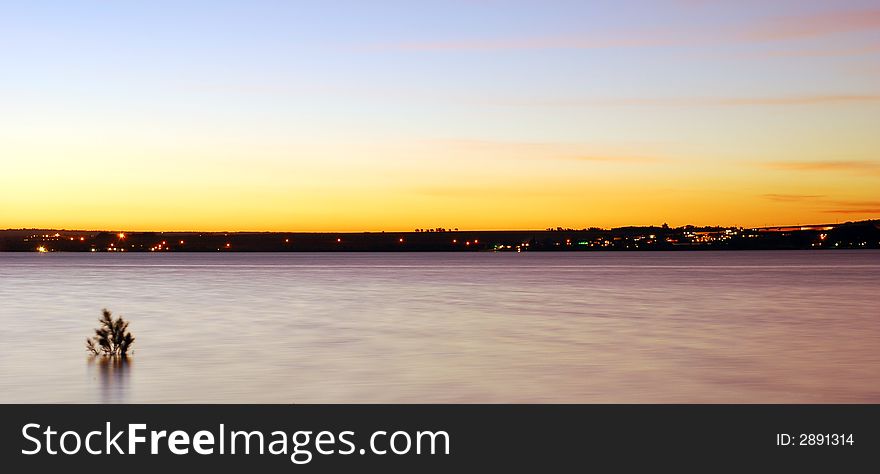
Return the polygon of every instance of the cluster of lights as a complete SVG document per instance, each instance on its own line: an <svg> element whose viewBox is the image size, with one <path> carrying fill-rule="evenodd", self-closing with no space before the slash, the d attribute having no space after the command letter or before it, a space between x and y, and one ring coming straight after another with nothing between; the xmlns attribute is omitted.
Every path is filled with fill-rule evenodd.
<svg viewBox="0 0 880 474"><path fill-rule="evenodd" d="M494 246L494 250L497 251L512 250L516 250L516 252L521 252L529 247L529 243L524 243L516 245L510 245L498 244Z"/></svg>
<svg viewBox="0 0 880 474"><path fill-rule="evenodd" d="M165 250L166 251L170 250L170 247L167 246L167 242L166 241L162 241L162 242L150 248L150 251L161 251ZM183 241L180 242L183 243Z"/></svg>

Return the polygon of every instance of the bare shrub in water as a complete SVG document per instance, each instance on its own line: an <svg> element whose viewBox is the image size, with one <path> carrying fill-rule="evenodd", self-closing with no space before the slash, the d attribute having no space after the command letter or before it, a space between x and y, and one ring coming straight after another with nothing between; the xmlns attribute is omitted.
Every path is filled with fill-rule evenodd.
<svg viewBox="0 0 880 474"><path fill-rule="evenodd" d="M99 321L100 327L95 329L95 335L91 338L87 338L86 347L89 352L95 356L114 357L126 357L128 351L135 339L128 330L129 322L120 317L114 318L109 310L103 308L102 313L102 317Z"/></svg>

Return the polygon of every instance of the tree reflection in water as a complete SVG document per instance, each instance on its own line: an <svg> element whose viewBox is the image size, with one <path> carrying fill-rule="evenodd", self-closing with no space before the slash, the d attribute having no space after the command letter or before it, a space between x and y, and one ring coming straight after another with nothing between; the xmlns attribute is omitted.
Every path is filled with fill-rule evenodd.
<svg viewBox="0 0 880 474"><path fill-rule="evenodd" d="M133 364L129 357L89 357L89 372L92 379L97 378L100 385L100 395L101 403L125 403L128 393L129 374Z"/></svg>

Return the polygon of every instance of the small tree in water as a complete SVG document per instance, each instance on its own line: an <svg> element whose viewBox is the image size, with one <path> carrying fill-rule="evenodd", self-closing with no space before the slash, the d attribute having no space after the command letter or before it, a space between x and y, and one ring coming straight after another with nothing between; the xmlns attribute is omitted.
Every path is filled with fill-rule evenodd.
<svg viewBox="0 0 880 474"><path fill-rule="evenodd" d="M126 357L128 351L135 339L128 330L129 322L125 321L122 317L113 318L112 313L106 309L102 309L102 317L99 321L101 326L95 329L95 335L91 338L87 338L86 346L88 351L92 354L97 356L112 357Z"/></svg>

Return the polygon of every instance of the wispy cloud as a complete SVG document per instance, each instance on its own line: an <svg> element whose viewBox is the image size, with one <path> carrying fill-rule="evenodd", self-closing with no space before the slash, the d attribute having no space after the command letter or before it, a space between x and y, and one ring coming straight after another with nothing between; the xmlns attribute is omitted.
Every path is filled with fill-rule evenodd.
<svg viewBox="0 0 880 474"><path fill-rule="evenodd" d="M867 201L845 200L831 200L827 202L833 205L847 207L880 208L880 201Z"/></svg>
<svg viewBox="0 0 880 474"><path fill-rule="evenodd" d="M828 199L825 195L787 194L770 193L761 195L762 198L775 202L805 205L823 213L836 214L858 214L863 215L880 214L880 201L871 201Z"/></svg>
<svg viewBox="0 0 880 474"><path fill-rule="evenodd" d="M778 194L772 193L762 195L763 198L773 201L782 202L794 202L813 201L826 197L823 195L814 195L792 194Z"/></svg>
<svg viewBox="0 0 880 474"><path fill-rule="evenodd" d="M448 51L494 51L517 50L576 49L596 49L665 46L697 46L711 44L762 42L812 38L838 34L880 30L880 9L837 10L801 15L782 16L755 20L749 23L714 29L698 26L688 29L679 28L666 30L657 28L623 29L592 32L576 32L565 35L543 36L519 36L488 38L462 38L438 40L428 39L369 45L363 48L370 50L385 50L437 52ZM690 0L681 3L695 5L710 2Z"/></svg>
<svg viewBox="0 0 880 474"><path fill-rule="evenodd" d="M369 49L386 50L417 51L490 51L523 50L572 49L600 49L655 46L673 44L681 40L668 34L638 32L628 33L613 33L607 36L595 35L584 35L521 37L470 39L438 41L417 41L374 45Z"/></svg>
<svg viewBox="0 0 880 474"><path fill-rule="evenodd" d="M880 174L880 162L874 161L799 161L795 162L788 161L784 162L774 162L763 165L773 169L783 170L828 172L832 171L853 173L870 174Z"/></svg>
<svg viewBox="0 0 880 474"><path fill-rule="evenodd" d="M643 147L639 152L634 153L630 151L633 147L629 146L623 149L619 146L602 145L583 143L549 142L509 141L458 138L454 139L428 140L423 143L433 147L444 148L451 148L463 153L474 153L488 156L527 159L551 159L567 161L605 163L632 164L645 164L669 162L670 160L662 156L646 153Z"/></svg>
<svg viewBox="0 0 880 474"><path fill-rule="evenodd" d="M646 164L668 162L669 160L663 158L647 156L609 156L587 155L579 155L568 158L575 161L593 162L620 163Z"/></svg>
<svg viewBox="0 0 880 474"><path fill-rule="evenodd" d="M827 204L834 207L822 211L826 213L837 214L860 214L864 215L875 214L880 214L880 201L838 200L828 200Z"/></svg>
<svg viewBox="0 0 880 474"><path fill-rule="evenodd" d="M880 94L818 94L808 95L769 97L689 97L667 98L610 98L606 99L594 98L576 98L541 100L502 100L490 101L489 105L514 106L552 107L704 107L778 106L789 106L831 104L864 103L880 103Z"/></svg>
<svg viewBox="0 0 880 474"><path fill-rule="evenodd" d="M880 207L876 208L858 209L835 209L825 210L822 212L833 214L875 214L880 215Z"/></svg>
<svg viewBox="0 0 880 474"><path fill-rule="evenodd" d="M810 49L796 49L767 51L757 54L753 54L753 56L759 56L771 58L811 58L834 57L859 56L880 53L880 44L866 44L862 45L856 45L848 48Z"/></svg>
<svg viewBox="0 0 880 474"><path fill-rule="evenodd" d="M482 198L501 195L506 196L510 199L519 198L523 199L560 197L572 195L572 191L561 188L550 188L543 186L536 188L521 183L516 185L485 185L420 186L411 189L414 194L432 197L461 199L462 198Z"/></svg>
<svg viewBox="0 0 880 474"><path fill-rule="evenodd" d="M848 47L826 48L788 49L779 49L754 51L739 53L732 56L745 59L766 59L789 58L802 58L847 57L880 54L880 44L865 44L863 45L855 45ZM705 57L709 57L708 53Z"/></svg>
<svg viewBox="0 0 880 474"><path fill-rule="evenodd" d="M779 17L770 19L744 31L741 35L741 39L762 41L769 40L780 40L824 36L834 34L860 32L880 29L880 9L833 11L801 16Z"/></svg>
<svg viewBox="0 0 880 474"><path fill-rule="evenodd" d="M739 97L717 98L695 99L685 99L678 102L683 105L747 106L798 105L810 105L828 103L845 103L876 102L880 101L880 95L862 94L827 94L823 95L809 95L778 97Z"/></svg>

